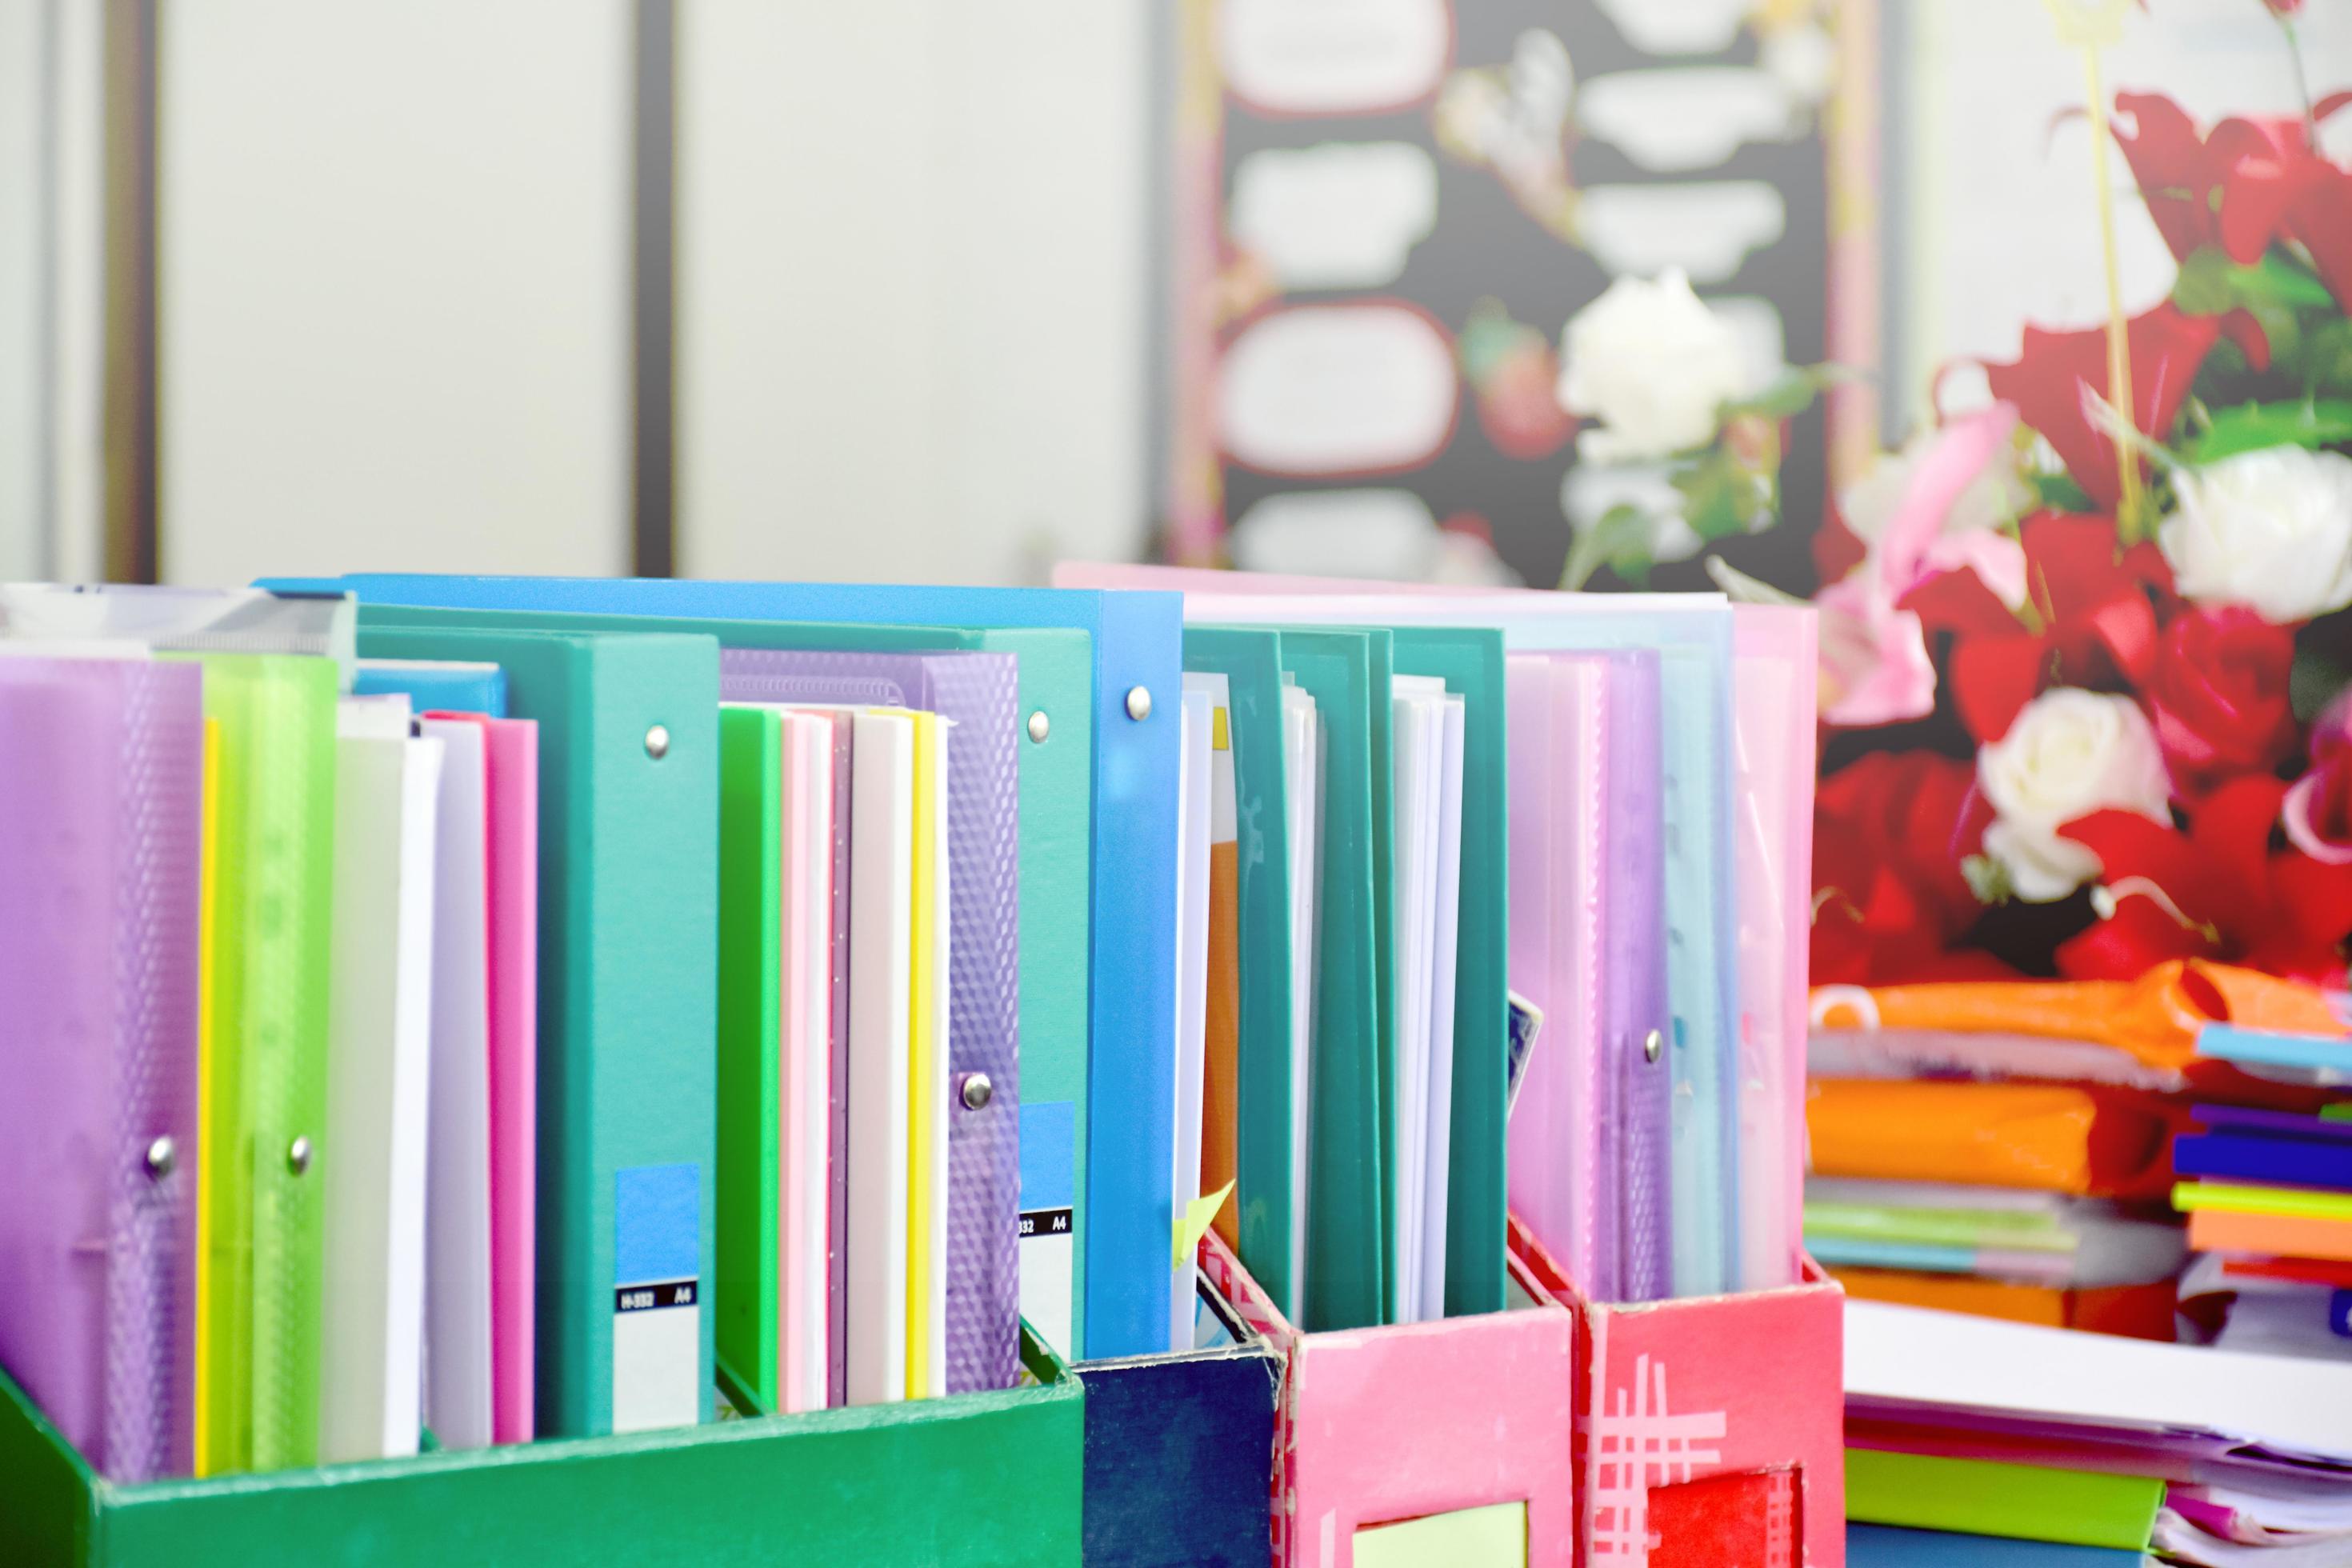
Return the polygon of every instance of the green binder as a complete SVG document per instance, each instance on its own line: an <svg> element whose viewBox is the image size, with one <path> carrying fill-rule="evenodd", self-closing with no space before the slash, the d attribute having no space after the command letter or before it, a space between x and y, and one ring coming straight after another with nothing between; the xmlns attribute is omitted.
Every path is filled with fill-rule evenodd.
<svg viewBox="0 0 2352 1568"><path fill-rule="evenodd" d="M197 1464L206 1474L315 1464L323 1266L320 1160L333 1157L324 1140L338 676L332 660L289 656L215 655L205 657L205 710L220 733L215 807L215 836L205 1103L200 1135L205 1266L200 1272Z"/></svg>
<svg viewBox="0 0 2352 1568"><path fill-rule="evenodd" d="M1306 1330L1323 1331L1374 1326L1387 1321L1391 1295L1391 1201L1386 1190L1393 1132L1386 1119L1393 1058L1393 991L1389 882L1392 829L1390 698L1391 637L1387 632L1282 628L1281 665L1316 701L1324 744L1322 873L1318 919L1319 958L1313 1056Z"/></svg>
<svg viewBox="0 0 2352 1568"><path fill-rule="evenodd" d="M1505 1116L1507 1057L1508 847L1506 664L1500 630L1401 627L1394 632L1394 669L1401 674L1439 678L1465 700L1461 862L1449 1169L1445 1311L1457 1315L1502 1310L1506 1305L1507 1157Z"/></svg>
<svg viewBox="0 0 2352 1568"><path fill-rule="evenodd" d="M779 1295L782 721L773 710L730 708L720 711L720 802L717 1193L716 1354L771 1409L780 1408L777 1320Z"/></svg>
<svg viewBox="0 0 2352 1568"><path fill-rule="evenodd" d="M537 1423L542 1436L587 1436L712 1419L714 1315L708 1307L714 1239L719 754L719 646L711 636L616 636L396 626L362 616L362 657L485 661L505 668L511 715L538 721L541 754L538 1196ZM693 1359L676 1353L689 1334Z"/></svg>
<svg viewBox="0 0 2352 1568"><path fill-rule="evenodd" d="M1014 653L1017 658L1021 711L1044 718L1019 749L1020 1098L1025 1129L1033 1114L1061 1117L1064 1134L1054 1145L1069 1152L1073 1249L1067 1336L1048 1308L1024 1289L1023 1314L1056 1351L1076 1360L1085 1344L1084 1298L1088 1239L1086 1162L1078 1155L1088 1147L1087 1109L1094 696L1091 638L1082 630L1054 628L987 629L627 616L583 612L485 611L361 604L361 628L509 628L543 632L640 632L709 637L725 647L887 651L971 650ZM1024 1184L1034 1142L1024 1137Z"/></svg>
<svg viewBox="0 0 2352 1568"><path fill-rule="evenodd" d="M1849 1521L2126 1550L2147 1548L2167 1486L2163 1480L1987 1461L1850 1448L1846 1454L1846 1511Z"/></svg>

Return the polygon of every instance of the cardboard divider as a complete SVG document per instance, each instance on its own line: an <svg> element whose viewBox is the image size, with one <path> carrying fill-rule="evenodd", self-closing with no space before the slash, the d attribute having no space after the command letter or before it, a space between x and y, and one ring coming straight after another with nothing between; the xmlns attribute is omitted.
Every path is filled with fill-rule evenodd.
<svg viewBox="0 0 2352 1568"><path fill-rule="evenodd" d="M1509 1226L1512 1258L1549 1297L1571 1310L1576 1325L1575 1466L1579 1498L1578 1568L1843 1568L1844 1562L1843 1290L1807 1258L1801 1283L1777 1289L1633 1304L1590 1303L1516 1216Z"/></svg>
<svg viewBox="0 0 2352 1568"><path fill-rule="evenodd" d="M0 1562L82 1567L162 1563L183 1568L441 1563L630 1563L768 1562L1079 1564L1084 1392L1078 1379L1024 1328L1023 1356L1037 1384L916 1402L743 1419L625 1436L565 1439L313 1468L120 1486L94 1474L14 1384L0 1374Z"/></svg>
<svg viewBox="0 0 2352 1568"><path fill-rule="evenodd" d="M1514 1261L1513 1279L1535 1303L1518 1310L1414 1324L1310 1334L1294 1328L1213 1232L1202 1242L1201 1263L1214 1286L1286 1358L1273 1484L1273 1563L1279 1568L1353 1568L1358 1531L1460 1512L1469 1539L1468 1510L1524 1505L1524 1552L1490 1559L1534 1568L1569 1568L1575 1537L1571 1472L1573 1315ZM1432 1544L1427 1559L1484 1568L1487 1557L1465 1562L1452 1544Z"/></svg>

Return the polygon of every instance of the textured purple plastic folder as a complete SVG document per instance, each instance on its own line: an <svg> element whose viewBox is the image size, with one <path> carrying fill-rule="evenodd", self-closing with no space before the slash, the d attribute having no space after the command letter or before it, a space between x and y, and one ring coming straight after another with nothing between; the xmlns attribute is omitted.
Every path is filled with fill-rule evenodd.
<svg viewBox="0 0 2352 1568"><path fill-rule="evenodd" d="M950 1079L945 1384L950 1393L1009 1387L1018 1373L1018 784L1016 660L1013 655L972 652L921 654L723 648L720 689L723 700L897 706L935 712L955 725L947 743L950 885ZM973 1073L986 1073L994 1091L980 1110L967 1107L956 1088Z"/></svg>
<svg viewBox="0 0 2352 1568"><path fill-rule="evenodd" d="M197 962L203 774L202 668L194 663L0 658L0 1030L8 1084L0 1098L0 1363L94 1467L121 1482L185 1474L192 1468L197 1104Z"/></svg>
<svg viewBox="0 0 2352 1568"><path fill-rule="evenodd" d="M1664 986L1659 668L1654 653L1513 653L1508 661L1510 785L1515 806L1511 825L1512 984L1544 1011L1508 1133L1511 1205L1594 1300L1646 1300L1669 1294L1671 1257L1670 1079L1665 1052L1644 1049L1654 1032L1670 1027Z"/></svg>

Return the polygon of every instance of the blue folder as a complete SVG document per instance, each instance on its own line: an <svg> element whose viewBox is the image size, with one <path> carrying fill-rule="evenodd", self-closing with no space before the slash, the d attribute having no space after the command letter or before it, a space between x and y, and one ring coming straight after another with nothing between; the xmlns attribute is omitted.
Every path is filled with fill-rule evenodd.
<svg viewBox="0 0 2352 1568"><path fill-rule="evenodd" d="M1097 1223L1086 1258L1086 1354L1096 1358L1164 1350L1170 1310L1175 1052L1174 936L1181 657L1181 598L1173 593L682 581L355 574L341 578L268 581L277 590L355 593L362 602L459 608L564 611L713 619L832 621L892 625L1074 628L1089 632L1095 650L1095 789L1087 1200Z"/></svg>
<svg viewBox="0 0 2352 1568"><path fill-rule="evenodd" d="M507 688L505 671L499 666L468 661L360 658L356 662L352 691L357 696L404 694L410 698L413 710L477 713L494 718L507 717Z"/></svg>
<svg viewBox="0 0 2352 1568"><path fill-rule="evenodd" d="M2178 1176L2215 1178L2257 1184L2352 1190L2352 1141L2254 1135L2216 1131L2181 1136L2174 1143L2174 1168Z"/></svg>
<svg viewBox="0 0 2352 1568"><path fill-rule="evenodd" d="M2136 1568L2152 1561L2140 1552L1852 1523L1846 1532L1847 1568Z"/></svg>

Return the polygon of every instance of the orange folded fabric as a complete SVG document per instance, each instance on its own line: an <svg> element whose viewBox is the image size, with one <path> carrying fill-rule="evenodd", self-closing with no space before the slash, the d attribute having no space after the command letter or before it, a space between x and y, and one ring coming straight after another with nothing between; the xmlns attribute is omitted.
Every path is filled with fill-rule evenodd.
<svg viewBox="0 0 2352 1568"><path fill-rule="evenodd" d="M2031 1189L2098 1197L2158 1197L2168 1190L2170 1134L2187 1117L2150 1096L2101 1087L1996 1082L1817 1079L1809 1082L1807 1112L1811 1169L1822 1175L1935 1182Z"/></svg>
<svg viewBox="0 0 2352 1568"><path fill-rule="evenodd" d="M2294 1216L2205 1210L2190 1215L2188 1237L2191 1249L2338 1261L2352 1261L2352 1222Z"/></svg>
<svg viewBox="0 0 2352 1568"><path fill-rule="evenodd" d="M1863 1300L1942 1310L2011 1321L2167 1342L2174 1339L2175 1287L2170 1281L2126 1287L2069 1290L1952 1275L1859 1268L1830 1270L1850 1296Z"/></svg>
<svg viewBox="0 0 2352 1568"><path fill-rule="evenodd" d="M2015 981L1954 982L1877 987L1830 986L1813 991L1813 1023L1822 1028L2008 1034L2095 1043L2124 1050L2148 1067L2179 1071L2194 1060L2196 1033L2210 1021L2286 1032L2339 1034L2344 1030L2317 987L2228 965L2196 961L2172 961L2154 967L2135 982L2057 982Z"/></svg>

